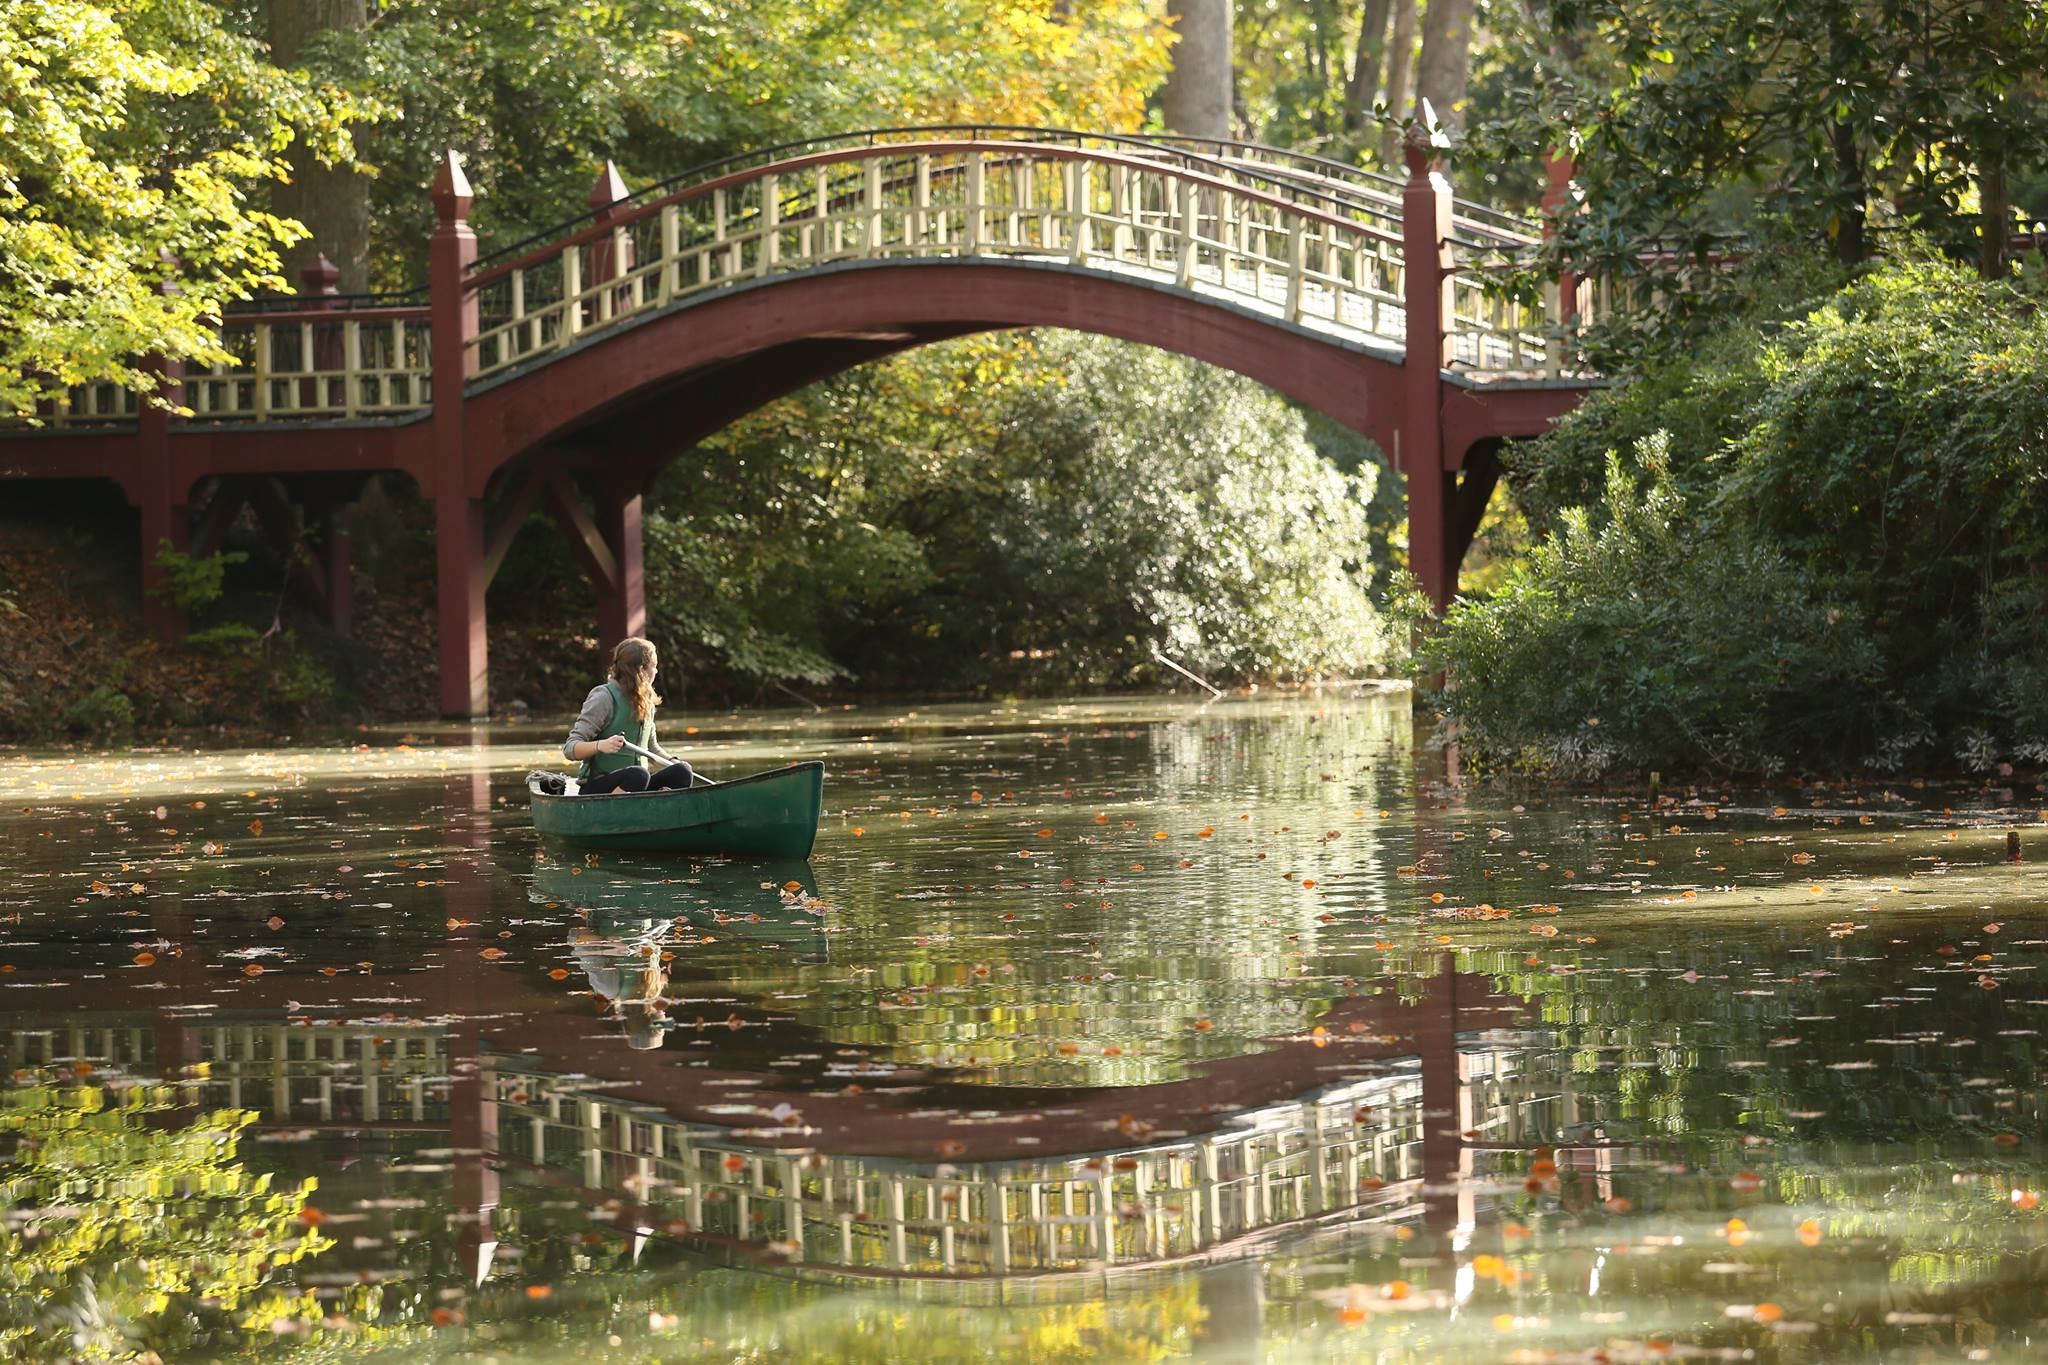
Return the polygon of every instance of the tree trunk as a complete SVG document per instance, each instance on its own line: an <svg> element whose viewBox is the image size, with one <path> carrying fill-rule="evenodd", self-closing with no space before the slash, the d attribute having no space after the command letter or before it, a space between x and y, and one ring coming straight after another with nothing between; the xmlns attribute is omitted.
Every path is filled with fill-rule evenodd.
<svg viewBox="0 0 2048 1365"><path fill-rule="evenodd" d="M1833 189L1834 213L1828 226L1837 260L1852 266L1860 264L1867 258L1867 191L1857 130L1848 117L1836 112L1829 133L1835 181ZM1839 0L1829 8L1829 69L1838 74L1854 68L1849 31L1848 5Z"/></svg>
<svg viewBox="0 0 2048 1365"><path fill-rule="evenodd" d="M303 223L313 235L284 253L283 275L296 288L301 270L319 254L325 254L339 269L338 287L342 293L361 293L368 289L369 227L369 180L349 166L324 166L299 142L286 151L292 179L272 190L273 211ZM308 43L327 32L364 30L367 23L366 0L268 0L268 25L274 63L282 67L297 66Z"/></svg>
<svg viewBox="0 0 2048 1365"><path fill-rule="evenodd" d="M1461 128L1470 69L1470 56L1475 0L1430 0L1422 18L1422 47L1417 79L1418 116L1421 100L1427 100L1441 125Z"/></svg>
<svg viewBox="0 0 2048 1365"><path fill-rule="evenodd" d="M1837 121L1832 128L1832 145L1836 168L1841 184L1838 200L1839 205L1833 226L1833 244L1837 260L1849 265L1861 264L1868 256L1866 225L1867 213L1861 159L1854 127L1846 121Z"/></svg>
<svg viewBox="0 0 2048 1365"><path fill-rule="evenodd" d="M1371 111L1378 92L1379 77L1385 57L1390 0L1366 0L1362 14L1353 70L1345 92L1346 128L1354 133L1361 129Z"/></svg>
<svg viewBox="0 0 2048 1365"><path fill-rule="evenodd" d="M1408 85L1413 64L1417 23L1417 0L1394 0L1393 34L1388 53L1385 101L1391 114L1397 119L1407 115ZM1381 161L1385 167L1396 168L1400 165L1402 136L1398 130L1390 127L1382 136Z"/></svg>
<svg viewBox="0 0 2048 1365"><path fill-rule="evenodd" d="M2009 183L2002 142L1996 135L1986 135L1979 158L1979 179L1981 210L1981 233L1979 259L1979 275L1986 280L2003 278L2008 273L2005 258L2010 236L2012 214Z"/></svg>
<svg viewBox="0 0 2048 1365"><path fill-rule="evenodd" d="M1172 50L1172 67L1161 95L1162 113L1168 130L1189 136L1225 139L1231 135L1233 95L1232 35L1234 0L1168 0L1167 13L1179 37Z"/></svg>

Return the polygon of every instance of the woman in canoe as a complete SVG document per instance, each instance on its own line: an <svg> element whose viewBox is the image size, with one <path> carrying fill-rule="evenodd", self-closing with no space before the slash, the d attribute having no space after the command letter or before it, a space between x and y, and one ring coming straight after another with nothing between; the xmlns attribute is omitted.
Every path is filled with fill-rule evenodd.
<svg viewBox="0 0 2048 1365"><path fill-rule="evenodd" d="M590 691L561 751L566 759L582 763L579 776L582 795L690 788L695 778L691 765L668 754L656 741L654 717L660 699L653 689L658 662L655 646L642 637L623 639L615 649L609 678ZM650 776L645 759L626 748L629 743L659 756L667 765Z"/></svg>

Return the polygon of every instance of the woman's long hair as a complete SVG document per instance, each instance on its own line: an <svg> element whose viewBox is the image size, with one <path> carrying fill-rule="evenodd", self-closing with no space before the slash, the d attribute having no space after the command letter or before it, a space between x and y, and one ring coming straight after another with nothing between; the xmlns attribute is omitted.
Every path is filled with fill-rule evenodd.
<svg viewBox="0 0 2048 1365"><path fill-rule="evenodd" d="M637 718L644 721L649 718L662 700L653 689L653 678L657 663L656 649L647 639L629 636L618 644L614 652L610 675L626 696Z"/></svg>

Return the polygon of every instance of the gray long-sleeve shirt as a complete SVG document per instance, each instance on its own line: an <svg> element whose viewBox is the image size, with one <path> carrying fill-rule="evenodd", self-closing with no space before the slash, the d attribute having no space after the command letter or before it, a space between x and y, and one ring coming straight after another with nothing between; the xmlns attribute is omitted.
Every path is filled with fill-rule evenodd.
<svg viewBox="0 0 2048 1365"><path fill-rule="evenodd" d="M594 741L612 721L614 709L609 688L601 683L589 693L561 749L564 758L573 762L580 762L574 750L579 743ZM671 762L677 761L661 747L655 735L654 718L650 716L646 724L644 747Z"/></svg>

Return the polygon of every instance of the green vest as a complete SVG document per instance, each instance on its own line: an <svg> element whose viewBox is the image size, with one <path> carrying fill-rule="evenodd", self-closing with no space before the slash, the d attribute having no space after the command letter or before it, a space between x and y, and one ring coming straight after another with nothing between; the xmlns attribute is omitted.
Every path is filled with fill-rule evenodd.
<svg viewBox="0 0 2048 1365"><path fill-rule="evenodd" d="M608 680L604 685L611 697L613 708L610 721L594 739L600 740L615 735L622 735L631 744L647 747L648 721L637 717L621 691L614 682ZM629 750L623 749L616 753L600 753L584 761L580 775L585 780L635 766L644 766L644 760Z"/></svg>

